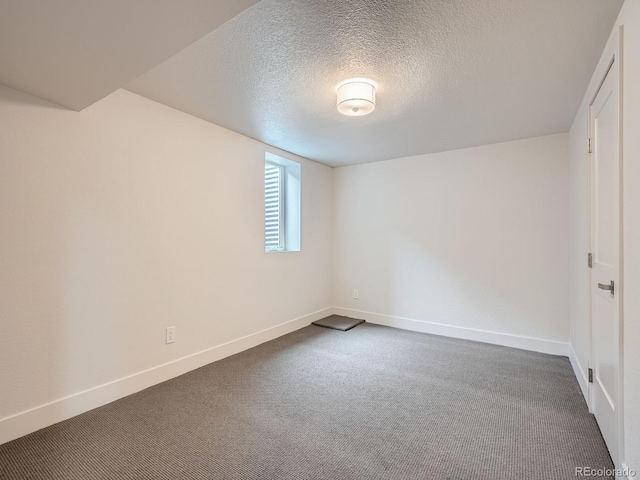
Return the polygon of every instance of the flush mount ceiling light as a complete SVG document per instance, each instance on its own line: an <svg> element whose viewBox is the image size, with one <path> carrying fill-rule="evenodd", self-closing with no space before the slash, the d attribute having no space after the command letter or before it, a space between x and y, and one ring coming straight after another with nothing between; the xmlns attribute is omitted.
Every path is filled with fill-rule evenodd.
<svg viewBox="0 0 640 480"><path fill-rule="evenodd" d="M337 87L337 108L340 113L350 116L360 116L370 114L375 108L375 103L376 85L372 80L361 78L353 78L341 82Z"/></svg>

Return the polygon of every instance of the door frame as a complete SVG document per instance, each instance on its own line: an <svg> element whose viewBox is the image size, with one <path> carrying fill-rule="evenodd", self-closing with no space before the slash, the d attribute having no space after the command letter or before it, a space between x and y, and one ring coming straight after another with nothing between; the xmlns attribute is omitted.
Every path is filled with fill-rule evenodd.
<svg viewBox="0 0 640 480"><path fill-rule="evenodd" d="M612 68L618 68L618 127L619 199L619 255L618 276L616 280L616 293L619 302L618 329L618 386L617 390L618 400L617 410L618 458L612 458L617 469L624 465L624 343L624 272L623 199L623 56L623 25L616 30L610 46L603 54L603 58L609 58L600 72L600 79L593 91L587 110L587 139L593 139L592 124L592 106L607 75ZM594 206L593 195L593 187L594 175L592 157L592 153L587 153L588 171L587 204L588 212L588 244L589 252L593 252L593 239L592 222ZM593 343L594 339L593 303L592 283L593 271L589 267L588 274L589 349L589 369L595 364ZM594 383L588 383L588 404L589 412L593 414L594 396Z"/></svg>

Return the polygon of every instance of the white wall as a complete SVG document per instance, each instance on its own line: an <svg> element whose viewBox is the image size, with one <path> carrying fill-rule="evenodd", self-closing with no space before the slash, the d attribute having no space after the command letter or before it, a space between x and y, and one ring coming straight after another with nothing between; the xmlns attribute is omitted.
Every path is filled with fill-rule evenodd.
<svg viewBox="0 0 640 480"><path fill-rule="evenodd" d="M586 194L587 162L584 148L586 140L587 107L608 64L620 26L624 26L623 83L623 149L623 282L624 347L624 412L625 448L623 461L630 468L640 471L640 298L640 218L640 139L638 133L640 129L640 73L640 3L636 0L627 0L623 6L609 41L583 100L570 133L571 141L571 191L572 205L571 244L574 254L571 269L572 284L577 287L571 290L571 316L573 327L572 344L582 368L587 369L590 349L588 333L589 323L586 292L581 286L587 283L587 270L578 259L586 254L586 223L587 219Z"/></svg>
<svg viewBox="0 0 640 480"><path fill-rule="evenodd" d="M334 303L344 313L394 325L521 346L512 336L523 336L550 342L534 342L532 348L566 353L569 331L567 295L568 273L568 135L561 134L473 148L334 169L335 212L334 265ZM494 332L498 335L484 335L463 329L471 329ZM359 300L352 299L352 289L359 289ZM447 328L429 325L423 322L445 324Z"/></svg>
<svg viewBox="0 0 640 480"><path fill-rule="evenodd" d="M0 381L0 442L203 364L233 350L189 360L180 368L166 367L166 363L331 307L331 278L332 169L273 148L125 91L119 91L78 114L19 92L0 86ZM265 255L263 243L263 167L265 149L302 163L302 252ZM85 391L85 401L75 399L37 407L140 372L147 376L145 381L124 380L103 395ZM239 349L300 327L315 319L313 315L240 344ZM164 344L165 326L177 326L177 343L168 346ZM158 373L144 371L162 366Z"/></svg>

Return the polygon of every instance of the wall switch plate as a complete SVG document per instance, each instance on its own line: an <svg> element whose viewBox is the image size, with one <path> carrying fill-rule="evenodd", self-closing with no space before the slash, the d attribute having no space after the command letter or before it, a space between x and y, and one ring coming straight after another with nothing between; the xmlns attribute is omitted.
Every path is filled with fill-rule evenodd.
<svg viewBox="0 0 640 480"><path fill-rule="evenodd" d="M166 330L166 344L170 344L175 342L175 332L176 326L171 326L173 327L167 327Z"/></svg>
<svg viewBox="0 0 640 480"><path fill-rule="evenodd" d="M359 299L359 291L356 289L354 289L353 292L353 299Z"/></svg>

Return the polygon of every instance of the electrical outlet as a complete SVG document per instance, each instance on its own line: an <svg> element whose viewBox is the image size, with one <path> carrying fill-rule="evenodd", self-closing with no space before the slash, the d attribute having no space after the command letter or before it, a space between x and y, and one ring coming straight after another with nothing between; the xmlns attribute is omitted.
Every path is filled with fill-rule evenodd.
<svg viewBox="0 0 640 480"><path fill-rule="evenodd" d="M167 327L166 330L166 344L170 344L175 342L175 332L176 326L171 326L173 327Z"/></svg>
<svg viewBox="0 0 640 480"><path fill-rule="evenodd" d="M356 289L354 289L353 292L353 299L359 299L359 291Z"/></svg>

